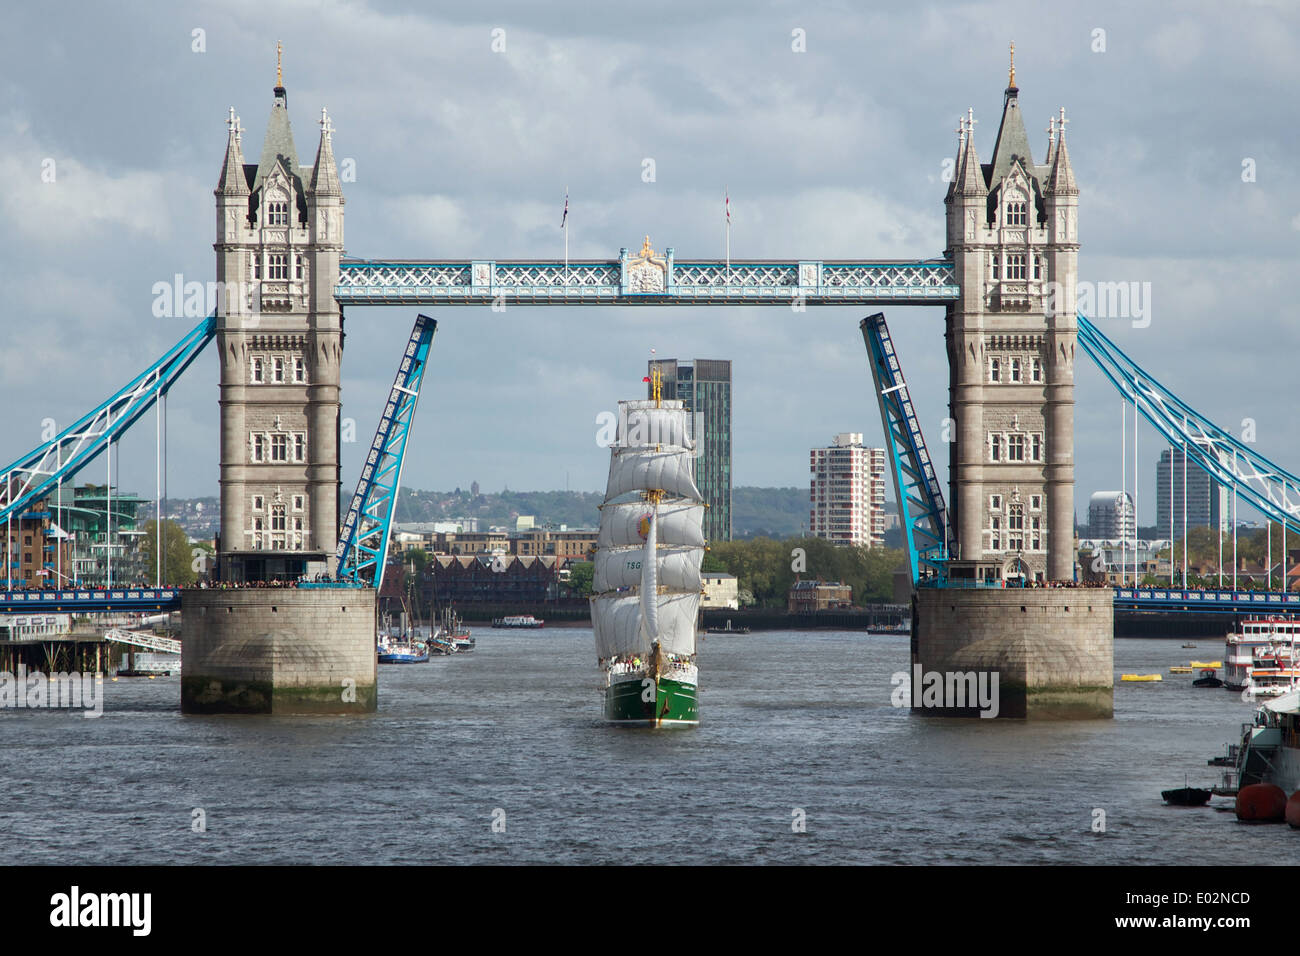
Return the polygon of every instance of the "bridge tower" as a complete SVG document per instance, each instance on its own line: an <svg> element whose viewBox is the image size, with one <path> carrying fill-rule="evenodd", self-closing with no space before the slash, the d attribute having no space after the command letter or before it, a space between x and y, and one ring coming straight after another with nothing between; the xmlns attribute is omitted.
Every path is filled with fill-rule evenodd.
<svg viewBox="0 0 1300 956"><path fill-rule="evenodd" d="M223 293L216 336L220 352L220 575L224 582L290 579L328 569L338 537L341 314L334 297L343 240L343 199L333 153L329 117L322 108L320 141L313 167L299 166L288 115L287 94L278 70L273 103L258 164L244 164L240 125L232 107L225 158L217 188L217 276ZM187 589L183 595L182 711L186 713L367 713L377 708L374 589L315 587L216 589Z"/></svg>
<svg viewBox="0 0 1300 956"><path fill-rule="evenodd" d="M340 487L339 446L340 368L343 341L340 311L333 294L343 242L343 200L333 153L329 117L322 108L320 141L313 166L299 166L288 113L286 91L279 72L259 162L244 163L239 123L232 107L226 152L217 190L217 278L223 293L217 339L220 356L220 576L227 581L289 579L323 570L336 545Z"/></svg>
<svg viewBox="0 0 1300 956"><path fill-rule="evenodd" d="M960 124L955 174L946 198L947 248L962 293L949 307L945 332L950 364L950 411L956 439L950 454L950 500L955 546L945 585L916 590L912 646L913 682L970 673L999 675L1000 717L1109 717L1113 710L1113 604L1110 589L1023 588L1012 585L1074 582L1073 496L1074 490L1073 382L1077 327L1075 300L1078 273L1077 190L1066 144L1064 111L1049 124L1046 163L1035 164L1021 113L1013 60L990 164L981 164L975 148L973 110ZM968 717L976 713L964 699L927 701L916 694L913 709Z"/></svg>
<svg viewBox="0 0 1300 956"><path fill-rule="evenodd" d="M1046 163L1035 165L1021 112L1013 65L991 163L981 165L975 148L973 115L960 124L956 173L947 197L947 244L963 294L948 310L946 335L950 364L950 414L956 425L949 484L959 559L963 561L1000 562L1003 579L1070 581L1074 579L1073 516L1073 374L1076 335L1075 292L1077 281L1077 191L1065 141L1063 108L1060 132L1052 119Z"/></svg>

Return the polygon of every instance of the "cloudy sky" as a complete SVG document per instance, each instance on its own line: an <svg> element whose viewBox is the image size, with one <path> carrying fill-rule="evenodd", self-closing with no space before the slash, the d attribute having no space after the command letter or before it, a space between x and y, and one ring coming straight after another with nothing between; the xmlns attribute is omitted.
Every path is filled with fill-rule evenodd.
<svg viewBox="0 0 1300 956"><path fill-rule="evenodd" d="M1014 39L1020 101L1041 163L1049 116L1065 105L1080 200L1081 280L1151 283L1150 326L1111 319L1097 323L1156 377L1225 427L1253 418L1260 451L1300 471L1300 416L1294 414L1300 310L1294 277L1300 242L1300 172L1296 108L1300 16L1294 3L1026 3L554 3L224 2L17 6L6 13L0 118L0 315L6 338L0 353L0 441L11 460L39 442L44 418L63 426L113 392L180 337L195 320L153 317L154 283L214 277L214 197L231 105L242 117L248 159L258 156L275 82L275 41L285 44L284 77L300 160L314 157L321 106L330 108L337 158L355 162L356 182L345 183L347 254L372 258L561 258L563 190L570 188L571 257L610 259L648 234L657 249L673 246L679 258L723 256L723 188L732 196L732 258L930 258L943 252L943 164L955 151L957 117L973 106L980 159L989 161L1006 83L1007 44ZM647 355L732 359L734 366L734 483L806 486L808 449L845 430L883 440L857 323L864 309L517 309L443 309L405 478L415 488L601 489L608 461L595 442L597 414L641 393ZM344 449L349 490L414 311L349 309L343 398L360 440ZM217 491L216 356L204 354L169 401L169 489L174 496ZM1077 501L1120 483L1119 397L1082 357L1077 375ZM901 307L886 311L935 455L947 400L941 309ZM152 417L124 445L121 485L153 494ZM1145 426L1139 437L1141 520L1153 521L1157 436ZM654 159L655 182L641 180L644 159ZM493 52L493 30L504 30L505 51ZM806 52L792 50L794 30L806 36ZM102 463L82 475L102 481Z"/></svg>

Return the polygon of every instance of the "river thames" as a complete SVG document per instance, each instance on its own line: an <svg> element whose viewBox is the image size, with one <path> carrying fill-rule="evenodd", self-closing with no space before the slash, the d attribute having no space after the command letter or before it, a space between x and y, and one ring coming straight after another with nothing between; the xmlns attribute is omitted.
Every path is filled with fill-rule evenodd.
<svg viewBox="0 0 1300 956"><path fill-rule="evenodd" d="M921 718L891 704L891 674L908 670L908 639L841 632L775 632L707 637L700 646L701 724L697 729L659 732L614 728L600 721L600 695L591 630L495 631L478 627L476 651L422 665L381 666L379 712L365 717L194 717L179 714L179 677L106 681L103 717L47 710L5 711L0 766L9 785L0 825L5 844L24 862L74 864L528 863L1191 864L1291 863L1300 858L1300 836L1286 828L1240 826L1229 811L1165 808L1159 790L1217 781L1206 759L1220 753L1254 711L1234 693L1191 688L1191 678L1168 675L1169 665L1222 657L1222 642L1203 641L1188 651L1176 640L1116 640L1115 719L1065 723ZM1119 683L1120 672L1165 672L1162 683Z"/></svg>

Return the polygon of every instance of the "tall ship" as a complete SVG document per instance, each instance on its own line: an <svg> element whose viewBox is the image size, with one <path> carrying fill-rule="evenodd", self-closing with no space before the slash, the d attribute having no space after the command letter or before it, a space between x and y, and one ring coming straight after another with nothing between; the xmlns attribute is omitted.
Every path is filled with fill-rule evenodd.
<svg viewBox="0 0 1300 956"><path fill-rule="evenodd" d="M702 587L700 569L705 547L703 532L704 503L694 480L695 444L688 432L687 413L681 400L663 400L657 370L652 382L653 400L620 401L619 434L611 449L611 463L594 559L592 619L599 665L605 680L603 712L606 720L622 724L660 728L698 725L696 636Z"/></svg>

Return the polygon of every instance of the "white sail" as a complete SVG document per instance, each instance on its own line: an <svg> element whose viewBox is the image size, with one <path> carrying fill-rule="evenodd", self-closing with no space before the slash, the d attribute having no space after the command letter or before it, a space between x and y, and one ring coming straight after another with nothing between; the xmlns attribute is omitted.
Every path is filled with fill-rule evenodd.
<svg viewBox="0 0 1300 956"><path fill-rule="evenodd" d="M606 659L617 656L642 655L643 662L651 651L642 627L641 599L637 596L599 596L592 599L593 628L596 638L598 657ZM684 594L660 594L657 601L659 640L662 653L689 655L695 653L695 628L700 597L698 593Z"/></svg>
<svg viewBox="0 0 1300 956"><path fill-rule="evenodd" d="M651 508L645 501L629 502L602 506L597 549L640 546L644 540L643 530L647 529ZM665 545L702 548L706 545L702 529L704 508L703 504L662 502L658 514L658 537L661 553Z"/></svg>
<svg viewBox="0 0 1300 956"><path fill-rule="evenodd" d="M694 449L694 443L689 434L687 414L681 401L668 401L657 407L653 401L620 403L620 445L627 447L658 447L664 450L677 449Z"/></svg>
<svg viewBox="0 0 1300 956"><path fill-rule="evenodd" d="M622 449L614 447L607 486L606 501L633 491L660 490L671 496L702 500L693 476L693 459L689 451L655 451L636 449Z"/></svg>
<svg viewBox="0 0 1300 956"><path fill-rule="evenodd" d="M599 593L640 586L644 557L644 546L602 550L597 551L594 561L593 591ZM664 546L662 542L657 549L657 574L659 586L671 591L698 591L703 587L700 569L703 553L701 548Z"/></svg>
<svg viewBox="0 0 1300 956"><path fill-rule="evenodd" d="M656 642L659 637L657 594L658 586L658 564L657 555L656 514L652 513L647 537L643 551L641 586L641 598L643 622L646 635L650 642Z"/></svg>

